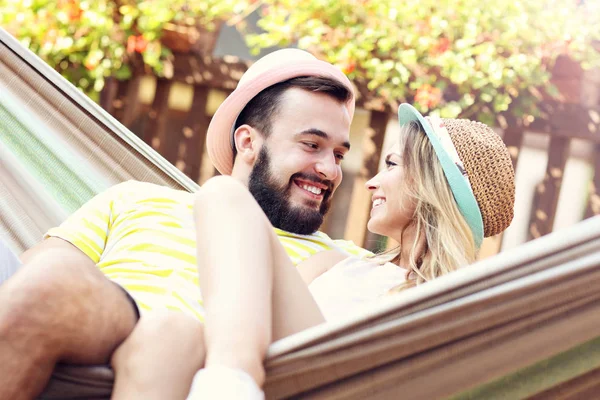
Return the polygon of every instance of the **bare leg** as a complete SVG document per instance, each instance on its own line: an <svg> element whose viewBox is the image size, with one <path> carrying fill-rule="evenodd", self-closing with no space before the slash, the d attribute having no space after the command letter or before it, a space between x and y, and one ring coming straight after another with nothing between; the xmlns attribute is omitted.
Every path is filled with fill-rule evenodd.
<svg viewBox="0 0 600 400"><path fill-rule="evenodd" d="M182 400L187 397L195 372L203 366L205 354L204 349L203 327L201 323L190 316L177 312L169 312L159 313L147 313L142 317L131 334L115 352L112 358L112 365L115 371L116 378L112 396L112 400L161 400L165 399Z"/></svg>
<svg viewBox="0 0 600 400"><path fill-rule="evenodd" d="M141 319L134 331L112 357L117 379L112 399L178 399L188 391L194 373L202 366L204 359L204 341L210 348L207 363L245 370L261 385L264 380L264 370L262 364L266 350L271 341L286 336L322 322L323 318L305 284L277 239L267 218L244 186L230 178L220 177L208 181L199 192L195 207L198 238L198 260L201 285L208 320L207 337L203 337L200 324L189 317L174 313L160 315L148 314Z"/></svg>
<svg viewBox="0 0 600 400"><path fill-rule="evenodd" d="M87 256L68 243L58 239L48 239L23 258L26 264L0 288L0 399L32 399L43 390L55 366L58 361L80 364L96 364L107 363L113 350L132 330L136 320L134 310L122 290L104 276Z"/></svg>
<svg viewBox="0 0 600 400"><path fill-rule="evenodd" d="M206 310L205 339L207 353L206 366L220 365L248 372L260 386L264 383L265 375L263 363L267 348L272 341L323 322L323 318L307 287L285 252L265 215L247 189L240 183L229 177L217 177L208 181L196 195L195 216L198 241L198 259L200 283Z"/></svg>

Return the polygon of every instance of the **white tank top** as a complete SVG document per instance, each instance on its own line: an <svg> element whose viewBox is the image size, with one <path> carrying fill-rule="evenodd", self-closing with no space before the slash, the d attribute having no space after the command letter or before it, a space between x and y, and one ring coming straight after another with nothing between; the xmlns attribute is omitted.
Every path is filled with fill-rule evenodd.
<svg viewBox="0 0 600 400"><path fill-rule="evenodd" d="M405 282L406 270L392 263L380 264L373 260L350 257L338 263L330 269L315 279L309 284L309 288L318 305L327 321L334 319L341 318L373 305L382 299L388 297L389 290Z"/></svg>

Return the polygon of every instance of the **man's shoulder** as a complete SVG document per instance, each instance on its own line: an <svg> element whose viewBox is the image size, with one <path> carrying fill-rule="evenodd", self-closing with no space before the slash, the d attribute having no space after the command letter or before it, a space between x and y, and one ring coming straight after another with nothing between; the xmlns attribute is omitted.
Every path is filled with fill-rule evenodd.
<svg viewBox="0 0 600 400"><path fill-rule="evenodd" d="M147 182L133 180L129 180L115 185L107 190L113 194L131 200L158 199L157 200L163 199L165 201L191 201L193 194L187 191Z"/></svg>

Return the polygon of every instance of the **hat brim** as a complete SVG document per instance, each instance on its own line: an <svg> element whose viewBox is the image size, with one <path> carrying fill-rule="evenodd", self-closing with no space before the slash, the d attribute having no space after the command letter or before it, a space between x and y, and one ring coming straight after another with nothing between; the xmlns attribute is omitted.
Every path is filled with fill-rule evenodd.
<svg viewBox="0 0 600 400"><path fill-rule="evenodd" d="M241 112L251 99L267 88L276 84L296 77L307 76L318 76L333 79L343 84L353 93L352 85L342 71L328 63L316 59L306 61L296 62L286 65L282 65L265 72L233 91L218 108L209 125L206 142L208 154L215 168L223 175L230 175L233 168L233 151L231 141L232 130L236 120ZM346 105L351 119L354 112L354 95Z"/></svg>
<svg viewBox="0 0 600 400"><path fill-rule="evenodd" d="M418 122L430 141L440 163L460 211L470 227L473 234L476 246L480 248L484 235L484 230L483 221L480 209L476 199L472 191L458 167L444 148L430 123L411 105L406 103L400 105L398 109L398 117L400 126L404 126L412 122Z"/></svg>

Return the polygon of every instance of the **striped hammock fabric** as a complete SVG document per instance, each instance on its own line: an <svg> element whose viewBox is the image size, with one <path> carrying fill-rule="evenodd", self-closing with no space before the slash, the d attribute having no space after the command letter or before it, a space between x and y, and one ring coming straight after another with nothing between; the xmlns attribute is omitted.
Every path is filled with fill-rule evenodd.
<svg viewBox="0 0 600 400"><path fill-rule="evenodd" d="M600 390L600 218L592 218L564 231L552 234L390 298L378 308L344 321L320 325L272 344L268 353L266 391L268 398L361 399L440 399L593 398ZM95 194L112 185L130 178L192 191L198 189L195 184L5 32L0 29L0 237L17 253L37 243L46 229L57 224ZM42 399L110 398L113 377L111 369L103 366L59 366ZM67 381L71 391L58 388Z"/></svg>
<svg viewBox="0 0 600 400"><path fill-rule="evenodd" d="M160 184L191 191L196 189L197 185L68 82L4 31L0 31L0 159L0 236L9 242L14 251L19 252L37 243L48 228L56 225L96 194L117 183L131 179Z"/></svg>

